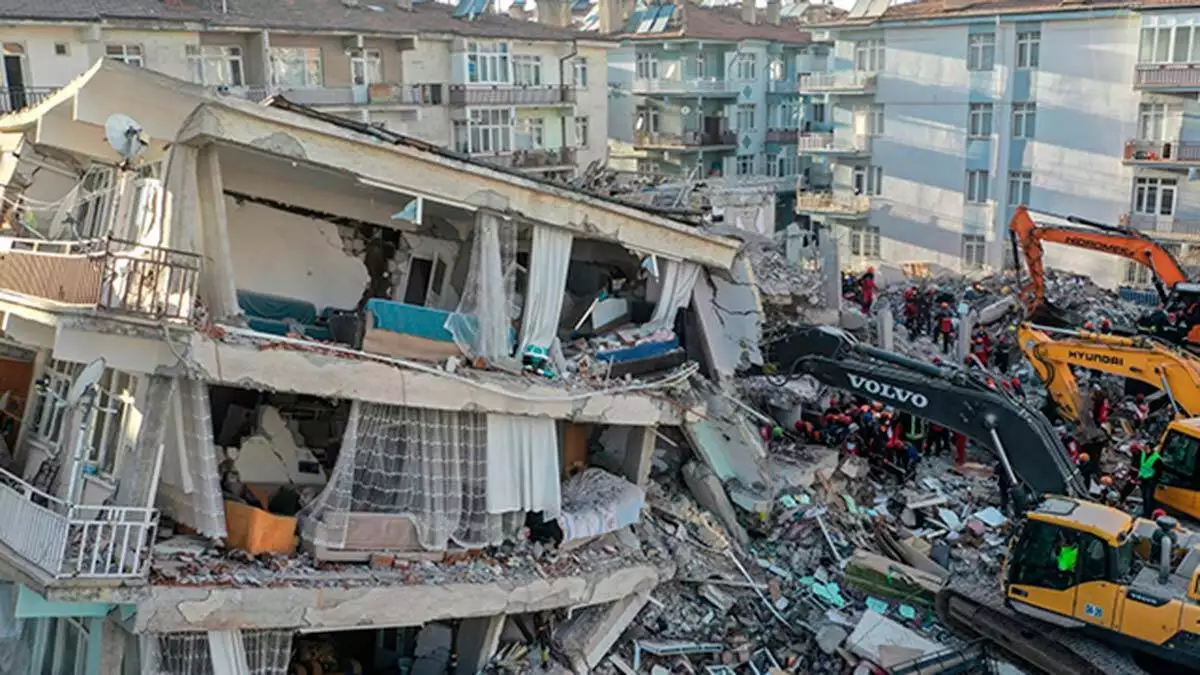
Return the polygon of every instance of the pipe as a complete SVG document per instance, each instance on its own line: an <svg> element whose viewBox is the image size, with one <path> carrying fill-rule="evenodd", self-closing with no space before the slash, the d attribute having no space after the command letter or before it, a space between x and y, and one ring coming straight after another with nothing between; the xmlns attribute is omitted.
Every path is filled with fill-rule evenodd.
<svg viewBox="0 0 1200 675"><path fill-rule="evenodd" d="M559 77L560 87L564 92L566 87L565 78L565 65L566 61L575 57L578 55L578 43L576 39L571 42L571 50L566 56L559 58ZM564 149L568 147L567 137L567 120L566 116L560 116L561 136L561 148ZM576 101L575 106L579 103Z"/></svg>

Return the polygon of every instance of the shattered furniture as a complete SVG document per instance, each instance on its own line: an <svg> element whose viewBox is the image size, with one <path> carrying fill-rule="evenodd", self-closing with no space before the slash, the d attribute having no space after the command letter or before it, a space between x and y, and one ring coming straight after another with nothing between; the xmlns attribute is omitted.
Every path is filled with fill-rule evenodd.
<svg viewBox="0 0 1200 675"><path fill-rule="evenodd" d="M226 523L228 534L226 542L229 548L242 549L253 555L268 553L291 554L296 550L296 537L297 519L292 516L277 515L242 502L227 500L224 502ZM256 495L263 504L269 503L265 491L255 490Z"/></svg>
<svg viewBox="0 0 1200 675"><path fill-rule="evenodd" d="M366 328L362 350L376 354L429 361L440 361L452 356L461 356L462 352L445 324L450 315L448 311L381 299L371 299L366 306Z"/></svg>
<svg viewBox="0 0 1200 675"><path fill-rule="evenodd" d="M257 331L286 337L292 329L311 339L325 341L333 341L334 337L329 328L329 319L344 311L339 309L330 307L325 308L318 314L316 307L308 301L245 290L237 290L238 305L246 314L250 328Z"/></svg>
<svg viewBox="0 0 1200 675"><path fill-rule="evenodd" d="M645 337L635 337L627 343L628 338L619 331L600 339L601 343L599 350L595 354L595 359L608 365L608 376L613 377L636 376L666 370L680 365L686 361L686 355L674 333L664 331ZM626 343L621 345L604 343Z"/></svg>
<svg viewBox="0 0 1200 675"><path fill-rule="evenodd" d="M620 477L599 468L588 468L567 480L562 487L562 504L559 519L564 544L590 539L622 528L638 522L645 503L645 492L636 485Z"/></svg>

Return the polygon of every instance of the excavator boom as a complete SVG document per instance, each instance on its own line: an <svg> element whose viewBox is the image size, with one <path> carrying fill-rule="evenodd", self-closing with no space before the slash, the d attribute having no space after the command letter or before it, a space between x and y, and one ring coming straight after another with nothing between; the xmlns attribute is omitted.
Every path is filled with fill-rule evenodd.
<svg viewBox="0 0 1200 675"><path fill-rule="evenodd" d="M1150 269L1154 273L1160 296L1165 303L1168 289L1174 288L1178 283L1187 281L1186 273L1170 251L1137 230L1107 226L1076 218L1069 219L1085 227L1051 225L1039 226L1024 206L1017 208L1009 226L1015 247L1024 256L1030 279L1020 290L1020 297L1030 316L1036 316L1046 305L1043 242L1049 242L1106 253L1131 260Z"/></svg>
<svg viewBox="0 0 1200 675"><path fill-rule="evenodd" d="M982 445L993 449L1023 483L1037 494L1085 495L1085 487L1061 442L1046 418L988 382L986 375L972 371L945 369L862 344L842 330L825 326L807 326L768 346L768 359L778 371L790 376L809 375L825 384L884 403L963 434Z"/></svg>

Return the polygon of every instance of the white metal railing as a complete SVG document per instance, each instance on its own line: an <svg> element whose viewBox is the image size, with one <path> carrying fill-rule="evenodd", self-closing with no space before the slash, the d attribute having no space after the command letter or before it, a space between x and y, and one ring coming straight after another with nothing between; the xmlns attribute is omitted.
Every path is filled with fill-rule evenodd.
<svg viewBox="0 0 1200 675"><path fill-rule="evenodd" d="M798 195L796 209L802 211L807 211L848 214L866 214L870 208L870 200L868 196L862 195L837 195L830 193L809 193Z"/></svg>
<svg viewBox="0 0 1200 675"><path fill-rule="evenodd" d="M653 93L676 92L715 93L722 93L736 89L736 84L728 84L725 79L713 77L706 77L702 78L641 78L634 81L633 90L637 92Z"/></svg>
<svg viewBox="0 0 1200 675"><path fill-rule="evenodd" d="M875 87L877 77L875 73L856 71L817 73L800 76L798 91L843 90L865 90Z"/></svg>
<svg viewBox="0 0 1200 675"><path fill-rule="evenodd" d="M146 575L158 522L158 510L153 508L97 505L74 505L38 489L8 471L0 470L0 533L0 541L53 578L60 579L74 578L100 580L142 579Z"/></svg>
<svg viewBox="0 0 1200 675"><path fill-rule="evenodd" d="M769 80L769 91L772 93L791 93L793 94L798 92L798 80L794 78L788 78L786 79L777 80L773 79Z"/></svg>
<svg viewBox="0 0 1200 675"><path fill-rule="evenodd" d="M831 133L809 133L800 135L797 144L800 151L837 153L848 154L858 154L869 153L871 148L871 137L864 135L856 135L848 139L838 139Z"/></svg>
<svg viewBox="0 0 1200 675"><path fill-rule="evenodd" d="M831 148L834 142L834 137L832 133L806 133L799 136L798 141L798 148L801 150L821 150Z"/></svg>

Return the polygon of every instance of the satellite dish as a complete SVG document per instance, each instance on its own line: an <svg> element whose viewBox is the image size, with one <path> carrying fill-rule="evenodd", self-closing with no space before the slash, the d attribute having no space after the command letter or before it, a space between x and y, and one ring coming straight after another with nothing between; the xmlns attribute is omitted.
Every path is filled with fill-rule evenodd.
<svg viewBox="0 0 1200 675"><path fill-rule="evenodd" d="M74 407L97 385L106 368L106 361L102 358L98 358L87 365L75 379L67 394L66 401L68 406Z"/></svg>
<svg viewBox="0 0 1200 675"><path fill-rule="evenodd" d="M683 115L687 115L691 113L691 109L690 106L683 105L680 109L680 113Z"/></svg>
<svg viewBox="0 0 1200 675"><path fill-rule="evenodd" d="M143 128L132 118L123 114L114 114L107 119L105 127L107 141L126 162L133 162L144 153L149 144L145 136Z"/></svg>

